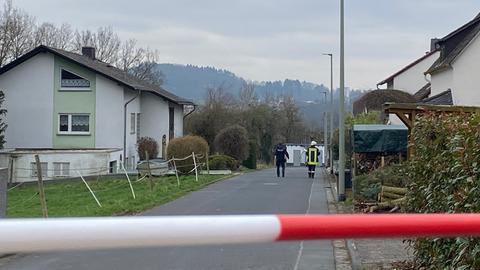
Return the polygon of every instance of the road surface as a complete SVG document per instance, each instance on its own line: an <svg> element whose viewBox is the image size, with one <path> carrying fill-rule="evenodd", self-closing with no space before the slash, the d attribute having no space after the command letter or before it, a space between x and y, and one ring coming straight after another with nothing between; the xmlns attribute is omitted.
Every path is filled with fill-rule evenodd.
<svg viewBox="0 0 480 270"><path fill-rule="evenodd" d="M79 252L62 252L38 254L23 254L0 261L0 270L21 269L34 270L58 270L62 269L115 270L169 269L178 270L201 269L207 270L234 269L286 269L290 270L311 269L334 269L333 249L331 241L314 241L312 242L291 242L260 244L190 247L135 249ZM286 178L277 178L273 170L266 170L249 173L216 183L164 205L145 212L144 215L192 215L219 214L279 214L328 213L326 194L328 184L320 171L314 180L306 178L306 168L287 168Z"/></svg>

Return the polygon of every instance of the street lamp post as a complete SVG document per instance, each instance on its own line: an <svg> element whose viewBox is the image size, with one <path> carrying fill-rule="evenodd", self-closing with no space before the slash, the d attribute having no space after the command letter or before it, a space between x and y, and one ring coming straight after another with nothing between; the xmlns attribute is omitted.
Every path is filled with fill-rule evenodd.
<svg viewBox="0 0 480 270"><path fill-rule="evenodd" d="M325 160L326 160L327 155L328 151L331 147L328 142L328 115L327 111L324 111L323 115L324 133L323 131L324 137L324 141L323 162L325 166L327 165ZM325 106L327 103L327 96L328 92L321 92L325 95L324 102Z"/></svg>
<svg viewBox="0 0 480 270"><path fill-rule="evenodd" d="M330 170L334 171L333 170L333 149L332 145L334 133L334 127L333 122L334 114L333 93L334 92L333 85L333 54L331 53L324 53L323 55L329 56L330 58L330 107L331 105L330 112L330 143L329 152Z"/></svg>
<svg viewBox="0 0 480 270"><path fill-rule="evenodd" d="M339 201L343 201L346 199L345 194L345 124L344 117L345 119L344 104L345 83L344 56L344 35L345 37L344 28L344 0L340 0L340 78L339 119L339 169L338 198Z"/></svg>

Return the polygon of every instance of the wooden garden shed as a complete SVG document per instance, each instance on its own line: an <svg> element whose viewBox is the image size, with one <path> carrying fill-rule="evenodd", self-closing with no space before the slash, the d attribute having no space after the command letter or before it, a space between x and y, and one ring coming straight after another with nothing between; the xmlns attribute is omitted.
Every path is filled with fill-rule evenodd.
<svg viewBox="0 0 480 270"><path fill-rule="evenodd" d="M383 107L385 115L395 114L405 125L408 129L408 139L407 158L410 158L413 154L413 143L411 133L416 121L417 116L421 115L427 112L446 113L452 114L459 113L472 113L476 112L480 113L480 107L466 106L435 105L422 104L400 103L385 103Z"/></svg>

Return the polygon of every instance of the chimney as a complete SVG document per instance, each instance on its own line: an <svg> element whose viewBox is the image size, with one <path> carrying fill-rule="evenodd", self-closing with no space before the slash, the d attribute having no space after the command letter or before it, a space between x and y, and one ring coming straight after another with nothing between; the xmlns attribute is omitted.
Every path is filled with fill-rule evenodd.
<svg viewBox="0 0 480 270"><path fill-rule="evenodd" d="M86 56L93 60L95 60L95 47L82 47L82 55Z"/></svg>
<svg viewBox="0 0 480 270"><path fill-rule="evenodd" d="M440 39L438 38L432 38L431 41L431 50L430 50L431 52L437 49L439 49L438 41L439 43Z"/></svg>

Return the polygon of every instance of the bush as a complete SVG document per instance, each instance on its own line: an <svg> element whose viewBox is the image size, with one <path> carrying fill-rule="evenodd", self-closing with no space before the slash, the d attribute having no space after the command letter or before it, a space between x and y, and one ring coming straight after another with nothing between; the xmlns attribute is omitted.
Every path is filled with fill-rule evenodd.
<svg viewBox="0 0 480 270"><path fill-rule="evenodd" d="M356 176L353 181L355 194L355 199L359 201L376 201L378 193L380 193L382 185L397 187L405 187L407 184L405 173L405 166L399 165L393 165L386 167L377 169L368 174Z"/></svg>
<svg viewBox="0 0 480 270"><path fill-rule="evenodd" d="M209 159L209 165L210 169L215 170L229 170L233 171L237 170L239 165L237 160L236 160L232 157L224 155L214 155L216 156L211 156Z"/></svg>
<svg viewBox="0 0 480 270"><path fill-rule="evenodd" d="M409 162L408 171L409 180L406 207L408 212L417 213L480 213L480 131L480 114L427 114L418 118L412 133L414 144L414 154ZM480 269L480 238L436 238L432 239L418 239L411 242L414 249L415 261L417 268L424 267L431 269Z"/></svg>
<svg viewBox="0 0 480 270"><path fill-rule="evenodd" d="M234 125L221 130L215 138L215 144L216 150L225 155L231 156L240 161L242 161L246 159L248 155L248 148L249 140L248 142L247 130L243 127L238 125Z"/></svg>
<svg viewBox="0 0 480 270"><path fill-rule="evenodd" d="M189 156L193 152L197 155L202 155L204 156L196 161L199 162L204 162L206 154L209 150L208 143L202 137L189 135L183 137L172 139L169 143L167 147L167 153L168 159L174 158L183 158ZM182 173L190 172L194 167L192 158L182 161L176 161L177 169Z"/></svg>
<svg viewBox="0 0 480 270"><path fill-rule="evenodd" d="M137 143L137 151L140 158L140 160L146 160L145 152L148 152L149 158L150 159L152 159L157 158L158 154L158 144L153 138L147 137L141 137Z"/></svg>
<svg viewBox="0 0 480 270"><path fill-rule="evenodd" d="M251 140L249 144L249 153L248 157L243 163L243 164L246 168L253 169L257 169L257 145L255 140Z"/></svg>

